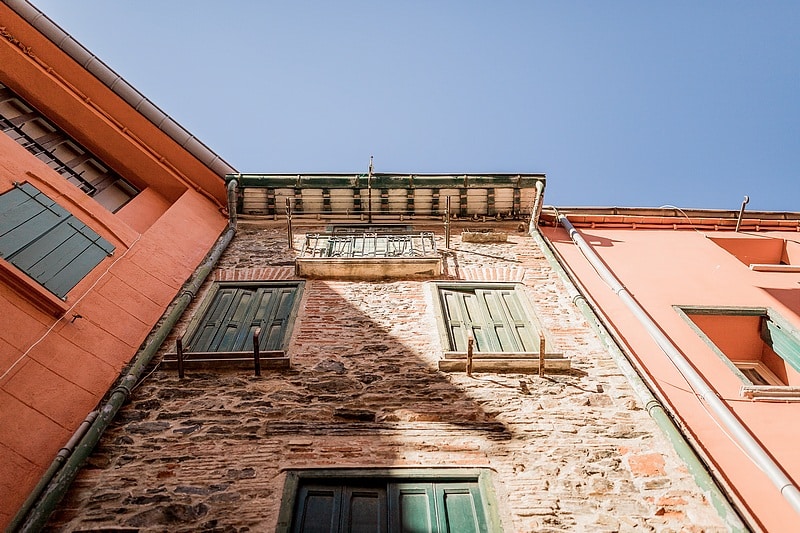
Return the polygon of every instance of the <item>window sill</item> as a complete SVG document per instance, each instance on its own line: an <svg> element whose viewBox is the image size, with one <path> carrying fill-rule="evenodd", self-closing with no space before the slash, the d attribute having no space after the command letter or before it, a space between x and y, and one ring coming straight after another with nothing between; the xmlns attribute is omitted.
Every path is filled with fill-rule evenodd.
<svg viewBox="0 0 800 533"><path fill-rule="evenodd" d="M205 369L218 368L253 369L254 363L254 351L243 351L241 352L185 352L183 362L184 367ZM260 366L265 369L285 369L290 367L290 358L282 351L259 351ZM162 361L162 367L166 369L178 369L177 353L166 353Z"/></svg>
<svg viewBox="0 0 800 533"><path fill-rule="evenodd" d="M759 400L800 401L800 387L796 386L771 386L749 385L745 385L741 387L740 394L742 397L758 401Z"/></svg>
<svg viewBox="0 0 800 533"><path fill-rule="evenodd" d="M749 266L751 270L761 272L789 272L800 273L800 265L793 265L771 264L750 264Z"/></svg>
<svg viewBox="0 0 800 533"><path fill-rule="evenodd" d="M539 357L538 353L510 352L480 352L473 354L472 368L474 372L500 372L535 373L539 372ZM444 357L438 362L439 370L445 372L466 372L467 356L466 352L454 352L450 351L443 353ZM559 353L545 353L544 368L548 371L566 371L571 369L571 361Z"/></svg>
<svg viewBox="0 0 800 533"><path fill-rule="evenodd" d="M4 259L0 258L0 280L22 298L44 312L55 317L61 317L66 313L70 306L64 301L60 299L16 267Z"/></svg>
<svg viewBox="0 0 800 533"><path fill-rule="evenodd" d="M438 257L431 258L297 258L296 263L296 272L298 276L310 278L330 278L356 280L406 279L429 279L441 276L442 272L442 260Z"/></svg>

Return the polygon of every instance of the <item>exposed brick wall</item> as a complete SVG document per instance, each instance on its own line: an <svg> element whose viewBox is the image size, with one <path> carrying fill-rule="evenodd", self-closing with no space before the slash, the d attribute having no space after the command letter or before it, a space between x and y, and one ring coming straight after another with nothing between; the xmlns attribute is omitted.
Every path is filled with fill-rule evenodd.
<svg viewBox="0 0 800 533"><path fill-rule="evenodd" d="M308 280L288 351L292 358L292 370L265 372L260 378L241 370L189 370L183 381L173 371L155 370L140 386L105 436L50 524L66 530L105 527L133 527L156 530L273 530L276 524L286 468L436 466L479 466L491 468L501 516L507 531L725 531L722 523L573 304L534 242L511 226L508 244L462 244L455 235L447 259L447 276L458 279L523 281L539 319L564 354L572 359L572 372L543 377L519 374L443 374L436 369L441 348L433 311L430 283L414 281L358 282ZM214 279L288 279L294 275L281 224L245 224L222 259ZM176 330L181 331L202 300L207 284ZM173 337L161 351L175 350Z"/></svg>

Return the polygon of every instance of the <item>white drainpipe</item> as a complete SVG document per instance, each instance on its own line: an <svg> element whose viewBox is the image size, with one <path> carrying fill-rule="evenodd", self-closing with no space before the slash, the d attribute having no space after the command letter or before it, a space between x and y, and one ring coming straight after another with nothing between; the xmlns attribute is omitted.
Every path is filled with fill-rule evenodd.
<svg viewBox="0 0 800 533"><path fill-rule="evenodd" d="M741 448L757 467L763 471L799 516L800 514L800 491L767 452L717 395L674 344L661 330L603 262L593 249L578 232L565 215L558 215L558 221L568 230L570 237L599 275L612 289L645 328L650 336L659 346L676 367L693 389L708 406L724 427L729 435Z"/></svg>

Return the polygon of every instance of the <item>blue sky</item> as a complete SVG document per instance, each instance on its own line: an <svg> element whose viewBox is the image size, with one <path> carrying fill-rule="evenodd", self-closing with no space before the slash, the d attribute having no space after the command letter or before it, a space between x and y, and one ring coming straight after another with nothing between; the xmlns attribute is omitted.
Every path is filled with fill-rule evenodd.
<svg viewBox="0 0 800 533"><path fill-rule="evenodd" d="M745 194L750 196L749 209L800 211L800 2L495 1L361 1L33 0L34 4L187 129L241 172L365 172L371 154L378 172L547 173L546 203L557 205L662 206L738 209Z"/></svg>

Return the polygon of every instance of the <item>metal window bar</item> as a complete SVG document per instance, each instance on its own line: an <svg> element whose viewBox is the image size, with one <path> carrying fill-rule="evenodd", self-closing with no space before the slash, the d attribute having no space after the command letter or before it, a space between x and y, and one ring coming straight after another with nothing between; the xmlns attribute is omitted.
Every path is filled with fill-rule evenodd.
<svg viewBox="0 0 800 533"><path fill-rule="evenodd" d="M433 232L420 232L422 233L400 235L396 234L358 233L351 234L315 233L306 234L301 257L334 258L392 258L415 257L432 257L437 255L435 236Z"/></svg>

